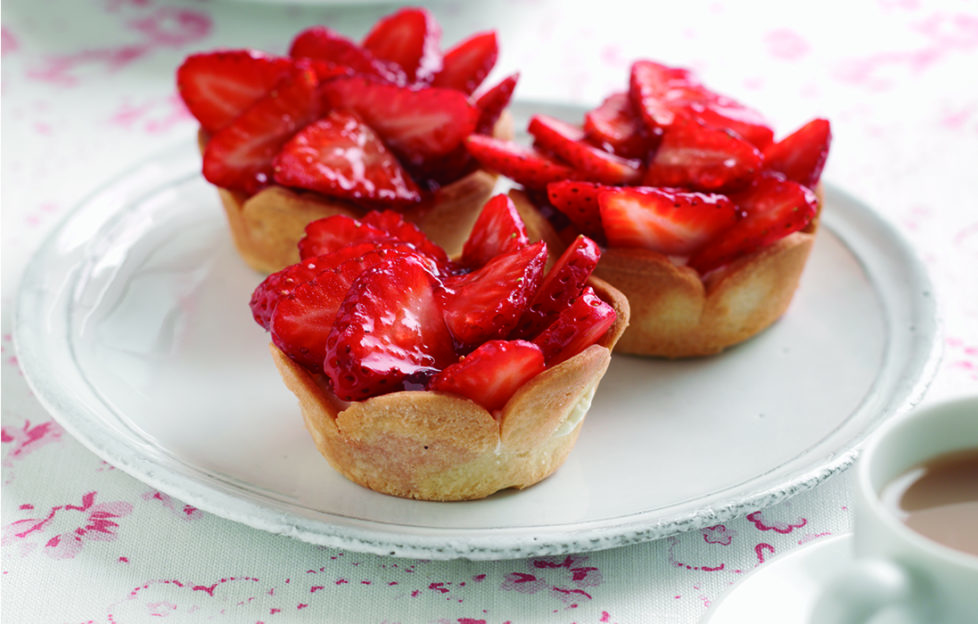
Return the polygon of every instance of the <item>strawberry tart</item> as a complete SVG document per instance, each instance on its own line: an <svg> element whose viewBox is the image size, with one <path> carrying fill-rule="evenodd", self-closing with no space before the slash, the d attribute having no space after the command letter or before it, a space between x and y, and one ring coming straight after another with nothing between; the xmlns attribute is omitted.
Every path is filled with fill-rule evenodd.
<svg viewBox="0 0 978 624"><path fill-rule="evenodd" d="M308 222L335 214L359 217L374 209L398 210L451 253L457 251L475 219L478 208L491 196L496 176L480 169L463 146L468 135L511 137L511 122L506 110L519 76L508 76L493 87L479 90L498 58L497 36L492 31L475 34L444 53L440 50L440 26L425 9L405 8L380 20L358 44L323 26L312 27L296 35L285 57L247 49L191 54L177 70L177 91L199 124L204 177L218 188L236 248L249 266L267 274L299 260L295 246Z"/></svg>
<svg viewBox="0 0 978 624"><path fill-rule="evenodd" d="M543 114L532 117L528 126L532 147L484 135L467 137L467 148L484 167L507 176L523 187L519 196L525 210L535 208L564 240L582 233L605 246L596 274L623 292L631 304L631 322L616 347L621 352L673 358L714 354L758 334L783 315L795 293L815 237L821 205L818 182L832 142L830 124L826 119L813 119L794 132L778 139L761 114L703 85L692 72L641 59L631 65L627 89L611 94L576 125Z"/></svg>
<svg viewBox="0 0 978 624"><path fill-rule="evenodd" d="M485 203L459 257L452 259L397 211L369 211L360 220L340 214L312 222L298 247L303 260L268 276L255 290L250 304L255 321L271 333L273 358L288 388L297 396L307 429L329 464L352 481L382 493L424 500L459 500L483 498L503 488L526 488L556 471L572 449L597 386L609 363L612 349L628 322L628 302L617 290L591 275L601 255L596 243L581 235L556 258L550 258L545 241L532 242L511 198L499 194Z"/></svg>

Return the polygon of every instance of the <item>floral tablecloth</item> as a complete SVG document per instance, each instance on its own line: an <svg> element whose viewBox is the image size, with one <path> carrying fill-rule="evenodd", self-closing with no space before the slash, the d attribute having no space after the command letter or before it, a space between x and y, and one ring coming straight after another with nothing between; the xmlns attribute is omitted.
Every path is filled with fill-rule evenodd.
<svg viewBox="0 0 978 624"><path fill-rule="evenodd" d="M13 314L20 277L45 234L85 195L122 170L193 132L194 124L174 92L173 70L190 51L248 46L281 53L295 31L319 22L356 37L394 6L368 2L282 2L126 0L7 0L2 15L2 620L9 623L252 622L613 623L692 622L743 576L774 557L850 529L850 475L844 472L780 504L720 524L655 541L602 551L504 561L439 561L391 558L319 546L249 528L204 512L140 482L98 458L67 434L30 394L12 342ZM607 92L624 86L630 61L641 56L693 68L711 85L761 107L777 128L793 128L815 115L831 118L836 139L825 177L885 214L916 247L942 296L944 357L924 402L978 391L978 79L978 6L968 1L880 0L842 3L739 3L711 0L668 3L533 0L444 1L430 4L449 42L481 29L497 28L503 50L495 76L521 70L518 98L594 104Z"/></svg>

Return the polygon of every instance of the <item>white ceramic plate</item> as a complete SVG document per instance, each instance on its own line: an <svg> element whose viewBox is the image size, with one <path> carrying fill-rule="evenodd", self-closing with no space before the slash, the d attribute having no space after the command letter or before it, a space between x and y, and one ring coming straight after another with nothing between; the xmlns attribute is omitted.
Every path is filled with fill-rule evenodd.
<svg viewBox="0 0 978 624"><path fill-rule="evenodd" d="M244 524L316 543L375 553L432 558L505 558L599 549L656 538L717 523L782 500L849 466L863 438L883 420L905 410L920 398L936 367L939 318L925 269L897 233L870 208L831 186L826 187L823 225L797 296L786 316L764 334L718 357L677 362L616 356L600 386L576 447L557 475L526 491L501 493L476 503L434 503L403 500L364 490L331 471L304 431L294 398L283 386L268 356L266 333L252 321L247 303L260 277L244 266L233 249L215 192L200 176L194 140L188 140L123 174L81 203L40 248L27 270L18 302L15 338L22 367L38 398L68 431L108 462L190 504ZM525 127L528 110L579 120L581 109L540 104L514 106L517 128Z"/></svg>
<svg viewBox="0 0 978 624"><path fill-rule="evenodd" d="M820 540L767 562L740 581L710 607L700 624L742 624L747 621L753 624L813 624L810 615L821 594L833 580L853 562L852 535L844 535Z"/></svg>

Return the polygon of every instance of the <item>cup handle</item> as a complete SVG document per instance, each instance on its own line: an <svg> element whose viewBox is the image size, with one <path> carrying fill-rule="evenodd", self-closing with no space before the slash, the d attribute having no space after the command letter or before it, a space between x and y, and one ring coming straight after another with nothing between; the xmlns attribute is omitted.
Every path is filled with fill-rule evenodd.
<svg viewBox="0 0 978 624"><path fill-rule="evenodd" d="M906 616L910 622L928 622L925 593L908 569L890 560L869 558L857 560L826 586L816 600L809 618L810 624L863 624L885 608L896 609Z"/></svg>

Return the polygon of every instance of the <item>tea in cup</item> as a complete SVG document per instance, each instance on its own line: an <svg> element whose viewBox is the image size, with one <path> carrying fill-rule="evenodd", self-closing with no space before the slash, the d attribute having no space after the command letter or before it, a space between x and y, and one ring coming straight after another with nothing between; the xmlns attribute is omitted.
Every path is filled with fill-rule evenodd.
<svg viewBox="0 0 978 624"><path fill-rule="evenodd" d="M855 560L823 590L809 619L814 623L867 622L978 623L978 396L939 403L917 410L884 425L870 440L857 464L853 544Z"/></svg>

